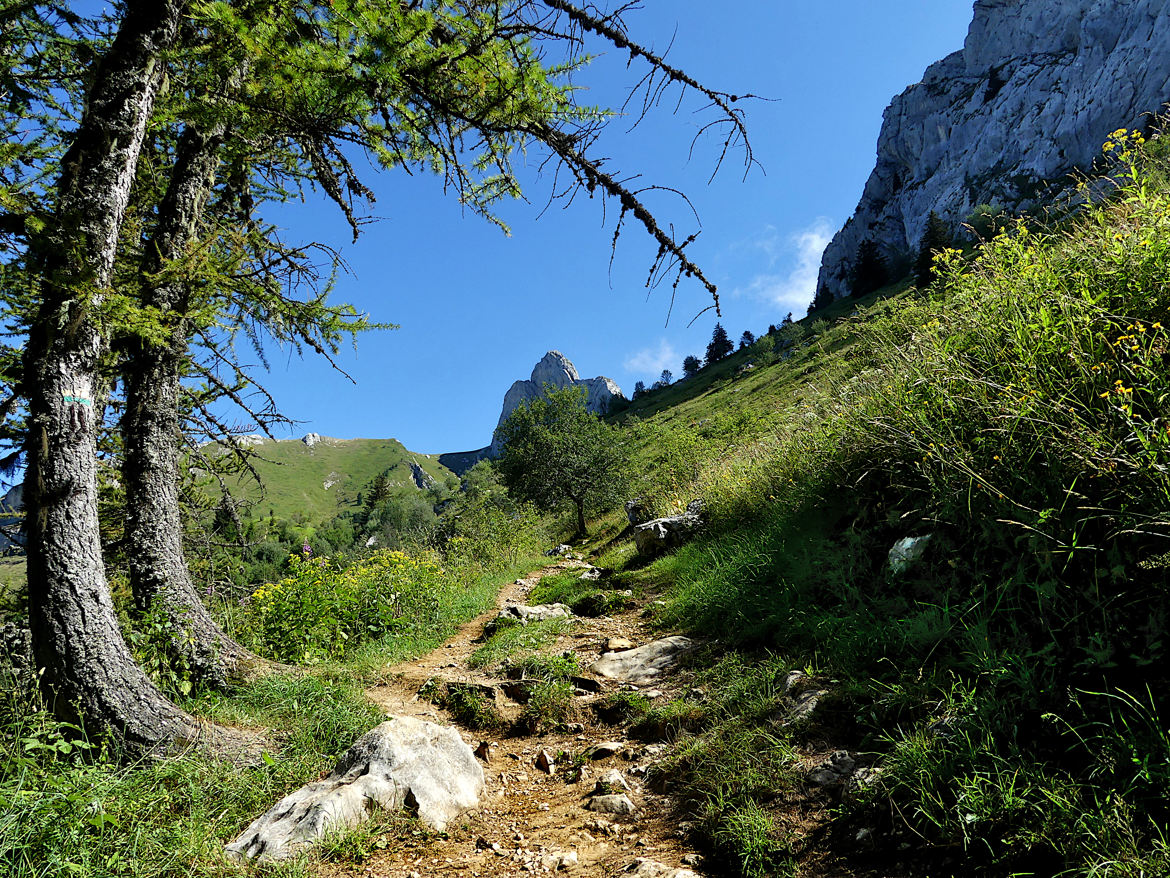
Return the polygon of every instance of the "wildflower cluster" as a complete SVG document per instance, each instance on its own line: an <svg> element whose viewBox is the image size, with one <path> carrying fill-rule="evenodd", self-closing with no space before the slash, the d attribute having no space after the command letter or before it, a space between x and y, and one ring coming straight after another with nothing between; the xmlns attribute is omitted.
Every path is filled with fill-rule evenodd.
<svg viewBox="0 0 1170 878"><path fill-rule="evenodd" d="M343 567L327 558L304 554L289 556L290 576L278 582L266 584L255 591L247 605L243 630L256 648L278 659L308 663L345 656L361 643L427 625L437 611L436 602L445 571L435 559L399 551L380 551L369 558Z"/></svg>

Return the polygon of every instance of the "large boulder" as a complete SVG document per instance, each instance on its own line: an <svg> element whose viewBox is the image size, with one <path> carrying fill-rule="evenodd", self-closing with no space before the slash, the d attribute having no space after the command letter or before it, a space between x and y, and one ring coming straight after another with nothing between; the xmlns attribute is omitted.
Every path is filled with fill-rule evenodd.
<svg viewBox="0 0 1170 878"><path fill-rule="evenodd" d="M636 547L639 553L645 555L654 555L683 544L693 537L705 525L702 513L702 501L691 501L684 514L655 519L635 527L634 534Z"/></svg>
<svg viewBox="0 0 1170 878"><path fill-rule="evenodd" d="M641 685L656 682L664 671L669 670L685 655L697 647L696 641L686 637L676 635L651 642L635 649L605 653L590 667L590 671L599 676L619 681Z"/></svg>
<svg viewBox="0 0 1170 878"><path fill-rule="evenodd" d="M440 832L458 815L477 807L484 788L484 773L474 754L455 730L410 717L393 717L359 739L326 778L309 784L280 800L225 848L228 854L241 859L278 860L293 856L332 830L356 826L369 818L373 810L409 808L427 825Z"/></svg>

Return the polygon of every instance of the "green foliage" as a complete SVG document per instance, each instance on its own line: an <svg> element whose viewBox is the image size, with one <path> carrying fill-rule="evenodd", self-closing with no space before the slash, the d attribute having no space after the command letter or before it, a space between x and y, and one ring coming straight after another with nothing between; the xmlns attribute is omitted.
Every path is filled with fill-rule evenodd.
<svg viewBox="0 0 1170 878"><path fill-rule="evenodd" d="M445 595L451 588L440 565L434 558L409 555L400 551L382 551L342 569L325 557L292 557L290 576L276 583L265 584L250 597L240 634L266 654L279 660L313 663L326 659L344 657L366 641L428 628L441 620Z"/></svg>
<svg viewBox="0 0 1170 878"><path fill-rule="evenodd" d="M698 357L691 355L687 355L683 361L684 378L691 378L702 368L702 364Z"/></svg>
<svg viewBox="0 0 1170 878"><path fill-rule="evenodd" d="M267 758L249 767L192 753L180 758L146 761L126 766L119 754L91 746L74 727L54 721L35 698L0 707L0 871L15 878L55 875L113 875L149 878L223 875L222 844L289 790L312 780L381 717L358 688L330 686L308 677L293 679L276 677L254 684L231 696L210 694L188 705L219 722L285 730L286 740L271 743ZM307 875L300 864L285 874Z"/></svg>
<svg viewBox="0 0 1170 878"><path fill-rule="evenodd" d="M1008 227L1008 220L1001 205L984 203L976 206L968 216L964 223L977 242L990 241Z"/></svg>
<svg viewBox="0 0 1170 878"><path fill-rule="evenodd" d="M190 695L194 685L184 646L190 644L190 635L179 627L159 602L154 602L147 611L134 619L130 625L124 629L126 638L136 662L164 692L173 697Z"/></svg>
<svg viewBox="0 0 1170 878"><path fill-rule="evenodd" d="M935 257L951 247L952 240L949 229L946 224L935 212L931 211L921 238L914 267L915 285L920 289L925 289L936 279L935 266Z"/></svg>
<svg viewBox="0 0 1170 878"><path fill-rule="evenodd" d="M618 430L587 410L584 390L578 386L561 389L546 388L546 394L518 407L499 428L499 435L505 446L498 465L509 490L518 498L529 501L546 510L569 508L576 510L578 531L585 532L585 510L607 508L617 501L626 482L626 460L623 438Z"/></svg>
<svg viewBox="0 0 1170 878"><path fill-rule="evenodd" d="M858 246L853 267L850 285L850 294L854 297L863 297L885 286L889 281L889 270L885 258L877 242L865 238Z"/></svg>
<svg viewBox="0 0 1170 878"><path fill-rule="evenodd" d="M840 820L875 828L881 838L923 838L936 849L963 850L972 868L1003 875L1041 867L1076 874L1156 874L1166 863L1167 744L1159 672L1167 658L1167 531L1163 511L1170 502L1170 439L1163 407L1170 394L1165 322L1170 310L1170 196L1164 159L1127 131L1111 137L1117 185L1110 197L1061 228L1020 224L987 243L970 262L952 250L935 263L940 277L925 296L888 298L861 310L860 320L794 328L813 344L745 381L774 405L757 424L715 418L732 407L719 385L640 425L637 459L651 476L660 436L690 422L693 466L661 477L707 499L711 533L635 575L674 584L662 620L750 650L775 649L797 666L815 665L839 681L841 704L827 703L810 724L779 733L774 719L784 711L781 669L754 671L749 661L715 668L707 691L719 694L695 714L666 770L706 817L705 832L744 870L782 869L786 840L771 828L769 802L790 783L785 738L827 734L876 757L882 781L845 805ZM897 538L933 532L929 553L905 574L891 575L886 555ZM644 723L653 709L631 704Z"/></svg>
<svg viewBox="0 0 1170 878"><path fill-rule="evenodd" d="M521 734L537 735L565 725L575 716L573 688L568 682L560 680L540 681L532 687L529 698L516 722L517 729Z"/></svg>
<svg viewBox="0 0 1170 878"><path fill-rule="evenodd" d="M524 679L534 679L550 682L567 681L571 677L580 673L580 668L576 657L570 653L559 655L537 654L525 656L507 663L508 672L519 672Z"/></svg>
<svg viewBox="0 0 1170 878"><path fill-rule="evenodd" d="M471 668L488 668L501 666L506 661L517 661L554 642L557 637L571 628L572 621L564 619L553 619L521 625L498 626L486 642L477 648L469 657L468 664Z"/></svg>

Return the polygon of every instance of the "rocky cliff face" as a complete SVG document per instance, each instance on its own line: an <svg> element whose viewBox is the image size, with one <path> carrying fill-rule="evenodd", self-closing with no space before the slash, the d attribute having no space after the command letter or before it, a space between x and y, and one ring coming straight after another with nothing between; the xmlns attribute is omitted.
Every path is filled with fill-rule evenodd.
<svg viewBox="0 0 1170 878"><path fill-rule="evenodd" d="M978 204L997 204L1010 214L1026 212L1068 185L1069 173L1090 168L1109 132L1121 127L1146 128L1151 114L1162 111L1170 98L1170 4L1163 0L976 0L972 24L964 48L928 68L922 81L897 96L886 111L878 145L878 160L855 214L825 250L819 282L836 297L847 295L858 246L867 239L877 242L890 262L903 263L916 250L930 211L935 211L956 230Z"/></svg>
<svg viewBox="0 0 1170 878"><path fill-rule="evenodd" d="M505 395L501 413L489 452L490 456L497 456L502 449L498 434L499 427L517 407L542 395L546 385L556 389L572 386L585 387L587 394L587 409L599 413L605 412L613 398L623 396L620 387L612 380L604 376L582 380L572 362L559 351L549 351L535 366L528 380L516 381Z"/></svg>

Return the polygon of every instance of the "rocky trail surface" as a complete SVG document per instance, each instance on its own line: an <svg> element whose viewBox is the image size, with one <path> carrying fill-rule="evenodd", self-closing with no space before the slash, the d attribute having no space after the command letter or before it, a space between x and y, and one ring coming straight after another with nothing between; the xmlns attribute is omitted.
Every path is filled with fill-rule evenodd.
<svg viewBox="0 0 1170 878"><path fill-rule="evenodd" d="M628 739L621 727L600 724L591 706L616 691L633 688L651 697L668 698L690 687L687 671L675 669L660 653L655 660L663 670L642 678L642 684L625 683L585 671L576 679L572 721L552 732L523 736L503 731L489 741L486 733L459 728L451 715L424 696L428 689L452 683L487 693L508 727L524 707L506 695L507 682L493 675L499 668L470 669L468 660L479 645L485 628L503 608L522 605L542 577L589 565L573 560L562 560L506 587L499 596L497 608L471 621L439 649L416 660L386 670L383 684L367 690L368 697L392 716L407 716L454 727L483 762L486 787L478 808L451 822L444 833L421 832L404 842L391 840L356 863L321 863L322 876L370 875L382 878L431 878L435 876L520 876L555 873L595 876L626 874L644 878L694 878L702 860L685 842L686 834L666 797L647 788L646 771L667 748ZM582 669L590 668L609 647L643 646L661 637L637 607L620 616L574 619L544 652L573 655Z"/></svg>

